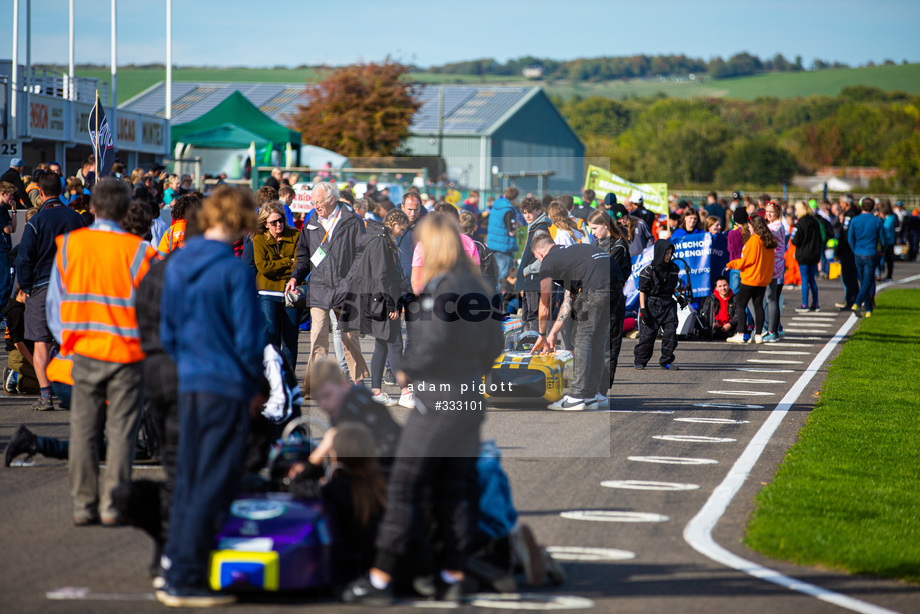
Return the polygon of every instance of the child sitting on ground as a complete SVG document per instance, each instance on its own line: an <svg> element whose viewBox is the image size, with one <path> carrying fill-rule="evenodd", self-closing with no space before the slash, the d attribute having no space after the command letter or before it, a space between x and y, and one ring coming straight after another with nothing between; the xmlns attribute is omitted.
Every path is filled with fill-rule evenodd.
<svg viewBox="0 0 920 614"><path fill-rule="evenodd" d="M316 485L328 512L333 538L333 577L337 585L344 586L369 572L374 560L374 542L385 504L386 484L380 472L376 457L376 443L369 429L359 422L343 422L326 432L321 442L309 456L309 463L299 463L292 466L288 476L293 480L290 489L295 496L309 499L316 497ZM323 462L328 459L328 466L324 471Z"/></svg>
<svg viewBox="0 0 920 614"><path fill-rule="evenodd" d="M727 339L735 332L733 294L726 276L719 276L716 280L716 284L713 294L705 298L700 309L701 320L707 325L713 338L720 339Z"/></svg>
<svg viewBox="0 0 920 614"><path fill-rule="evenodd" d="M506 314L514 314L521 308L521 301L520 292L515 290L515 285L517 278L518 271L517 267L511 266L506 277L501 283L501 295L503 312Z"/></svg>

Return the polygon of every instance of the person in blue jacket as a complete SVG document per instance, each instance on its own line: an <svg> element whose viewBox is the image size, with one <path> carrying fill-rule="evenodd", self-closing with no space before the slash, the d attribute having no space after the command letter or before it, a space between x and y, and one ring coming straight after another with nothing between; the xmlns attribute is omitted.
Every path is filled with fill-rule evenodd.
<svg viewBox="0 0 920 614"><path fill-rule="evenodd" d="M208 591L207 561L219 520L228 510L243 471L250 407L255 403L261 375L265 328L258 304L255 281L243 262L234 257L232 244L255 224L255 202L250 193L222 184L205 200L197 221L204 234L194 237L172 256L163 281L160 330L162 346L177 364L180 432L170 524L165 551L166 586L156 592L159 600L170 607L210 607L234 602L234 597Z"/></svg>
<svg viewBox="0 0 920 614"><path fill-rule="evenodd" d="M503 196L493 202L488 218L486 245L493 253L494 260L498 269L498 280L505 279L513 263L514 254L517 250L517 244L515 234L515 220L517 216L517 211L514 205L514 200L519 196L519 191L516 187L512 186L505 189Z"/></svg>
<svg viewBox="0 0 920 614"><path fill-rule="evenodd" d="M680 218L677 229L673 233L670 238L671 242L679 238L685 236L698 234L702 235L705 231L702 226L699 214L697 210L691 206L685 209Z"/></svg>
<svg viewBox="0 0 920 614"><path fill-rule="evenodd" d="M886 236L883 223L879 218L874 215L875 201L870 198L863 198L860 202L862 213L852 218L847 231L848 242L854 253L859 281L859 291L852 309L860 316L860 308L864 308L864 313L867 318L872 315L876 285L875 273L878 262L879 248L884 251L886 244Z"/></svg>

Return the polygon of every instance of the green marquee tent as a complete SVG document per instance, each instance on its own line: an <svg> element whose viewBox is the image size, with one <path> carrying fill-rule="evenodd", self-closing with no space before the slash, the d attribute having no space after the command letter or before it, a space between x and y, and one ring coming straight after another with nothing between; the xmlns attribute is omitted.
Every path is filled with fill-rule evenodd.
<svg viewBox="0 0 920 614"><path fill-rule="evenodd" d="M242 149L249 148L253 142L257 148L261 148L270 143L268 140L235 124L228 123L211 129L185 134L181 139L182 143L201 148Z"/></svg>
<svg viewBox="0 0 920 614"><path fill-rule="evenodd" d="M276 122L262 112L238 91L236 91L207 113L190 122L171 126L172 148L177 142L190 143L192 136L197 142L192 144L202 147L227 148L246 148L254 140L259 148L270 142L276 147L283 148L288 142L299 149L301 142L301 134ZM202 138L203 132L205 137L214 137L214 141L210 144ZM228 144L223 145L215 144L223 140Z"/></svg>

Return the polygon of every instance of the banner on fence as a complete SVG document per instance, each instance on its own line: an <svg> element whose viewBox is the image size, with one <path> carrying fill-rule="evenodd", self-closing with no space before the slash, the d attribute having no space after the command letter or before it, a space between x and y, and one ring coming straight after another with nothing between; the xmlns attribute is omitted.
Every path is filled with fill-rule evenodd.
<svg viewBox="0 0 920 614"><path fill-rule="evenodd" d="M690 272L690 283L695 301L700 301L713 291L716 277L723 274L724 268L728 261L727 239L724 234L697 233L678 238L672 242L675 247L674 258L680 270L680 277L683 283L687 283L686 265ZM638 311L639 305L638 276L642 269L651 264L653 257L653 242L642 253L632 258L632 272L624 287L627 311Z"/></svg>
<svg viewBox="0 0 920 614"><path fill-rule="evenodd" d="M658 183L636 184L616 175L611 172L600 167L588 165L584 188L594 190L600 200L610 192L615 194L619 203L624 203L636 189L643 194L645 209L660 214L668 214L668 184Z"/></svg>

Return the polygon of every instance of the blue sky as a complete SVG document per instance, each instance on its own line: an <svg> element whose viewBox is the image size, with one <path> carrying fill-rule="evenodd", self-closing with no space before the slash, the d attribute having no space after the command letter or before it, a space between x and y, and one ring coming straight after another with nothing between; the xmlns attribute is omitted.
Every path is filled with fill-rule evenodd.
<svg viewBox="0 0 920 614"><path fill-rule="evenodd" d="M490 56L500 60L526 55L563 59L612 55L683 53L693 57L729 56L743 50L768 58L780 52L790 59L801 54L808 66L814 58L843 61L853 65L886 60L920 62L920 0L713 0L697 2L682 0L647 0L643 2L584 0L576 3L542 0L524 2L467 0L450 4L433 0L361 0L320 3L292 0L173 0L174 61L175 65L252 66L339 64L390 57L423 66ZM165 58L165 0L118 0L118 64L163 62ZM32 0L33 62L67 64L68 0ZM109 64L109 0L76 0L76 62ZM6 30L0 40L0 58L11 57L13 0L0 0L0 22ZM25 0L20 1L24 32ZM24 33L20 53L24 60Z"/></svg>

